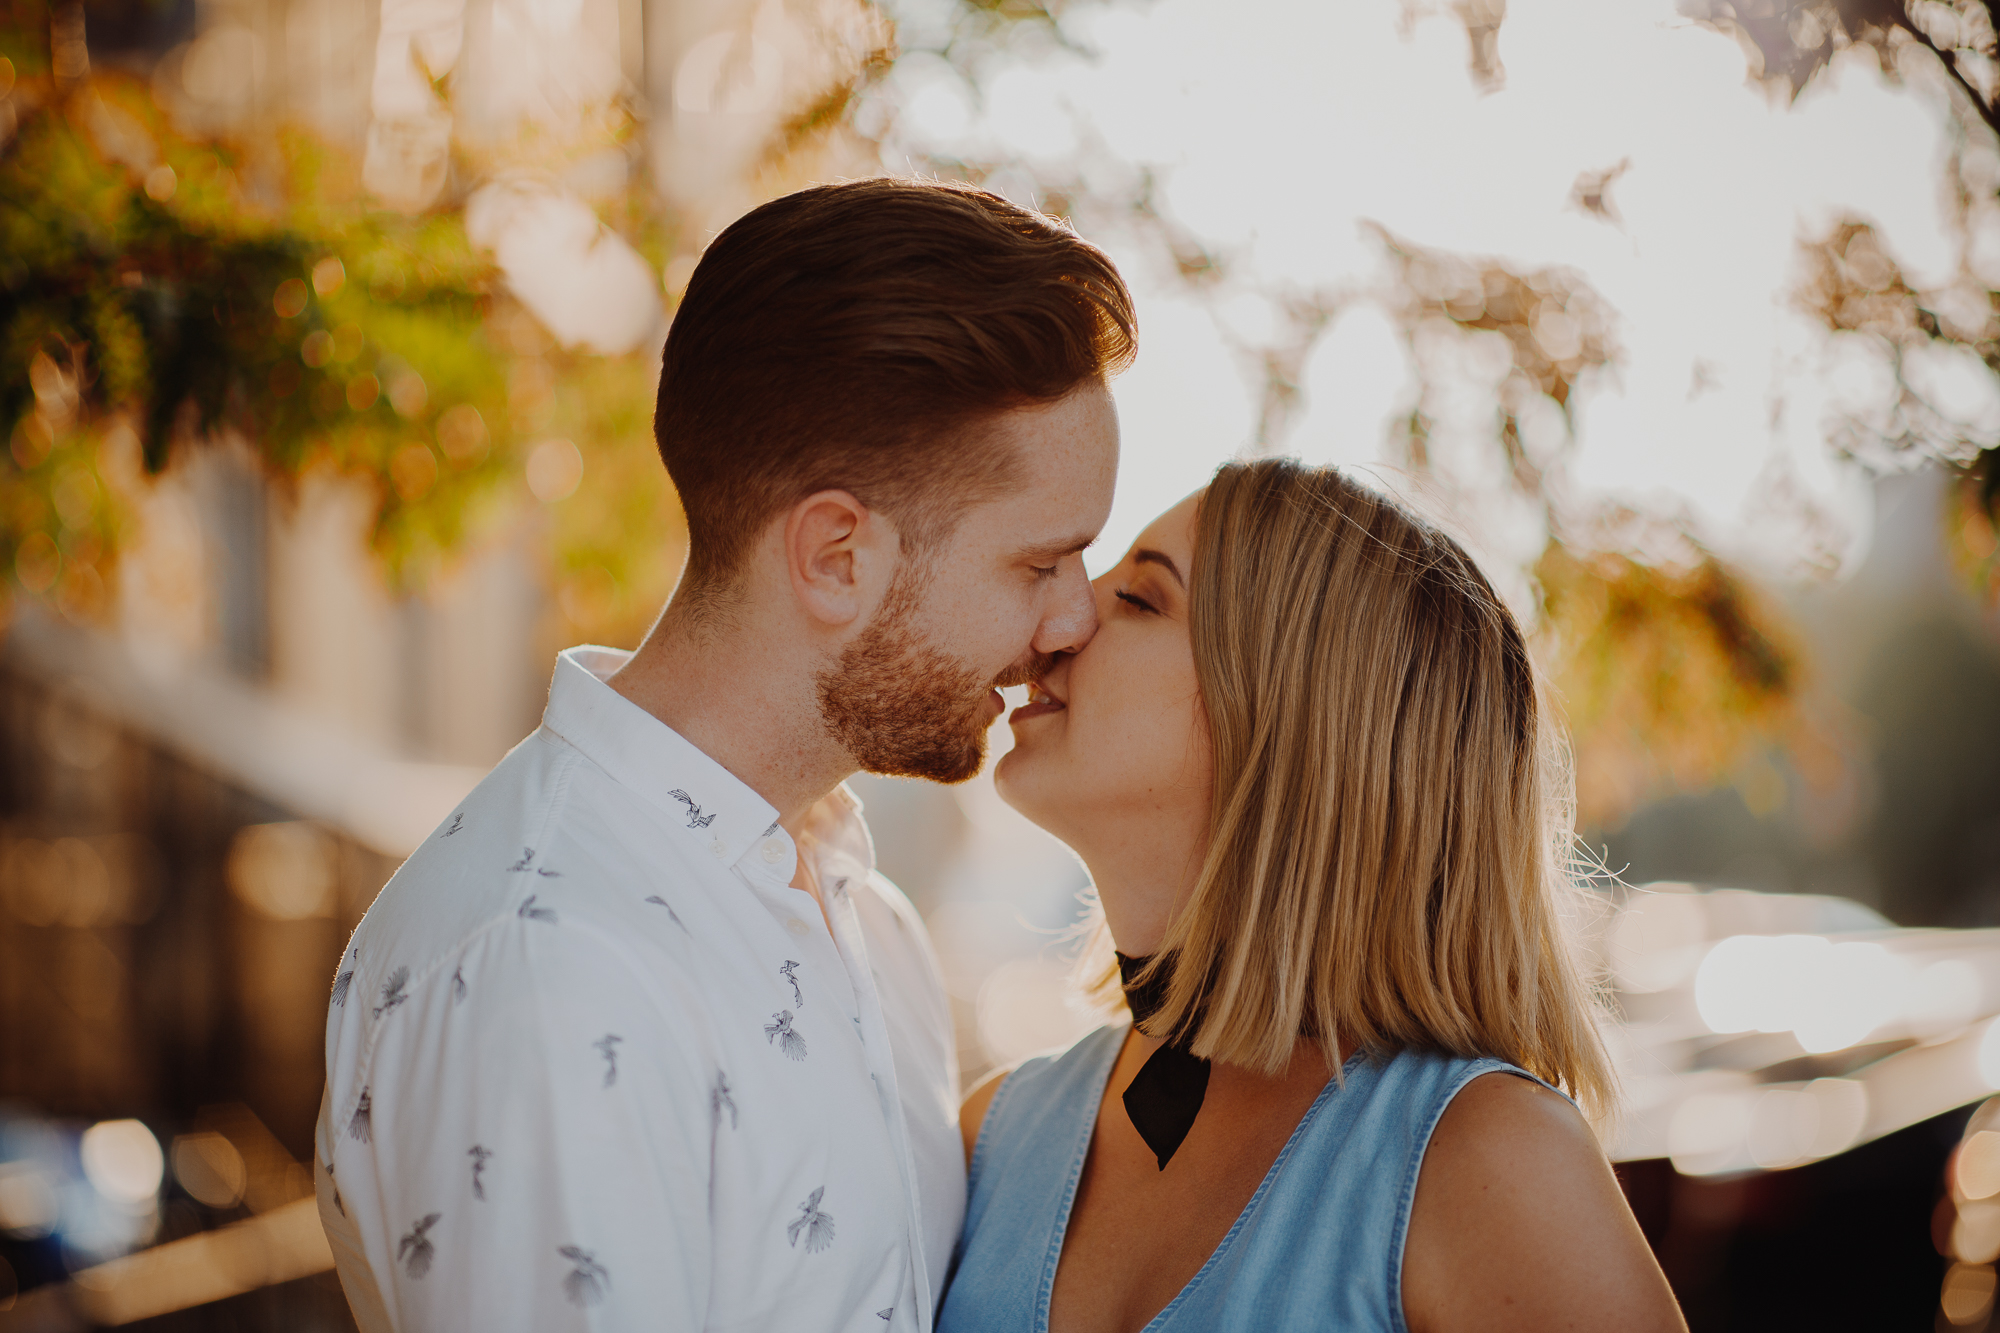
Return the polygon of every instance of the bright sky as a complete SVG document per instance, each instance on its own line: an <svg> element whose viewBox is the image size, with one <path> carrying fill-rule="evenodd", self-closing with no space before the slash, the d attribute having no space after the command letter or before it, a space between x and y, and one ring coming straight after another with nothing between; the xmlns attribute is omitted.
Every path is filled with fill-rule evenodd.
<svg viewBox="0 0 2000 1333"><path fill-rule="evenodd" d="M1448 13L1398 29L1398 4L1330 5L1321 0L1162 0L1145 6L1087 5L1065 20L1095 56L1027 55L987 70L978 98L940 61L906 57L885 92L901 113L887 165L901 171L922 155L1017 163L992 181L1015 198L1080 163L1086 183L1153 171L1169 214L1226 259L1233 281L1214 302L1198 302L1166 276L1144 239L1080 221L1118 257L1140 296L1142 359L1117 387L1126 440L1118 503L1092 564L1106 567L1148 520L1251 439L1256 399L1240 353L1275 324L1265 295L1290 290L1357 292L1306 362L1304 411L1279 447L1314 460L1379 464L1390 424L1414 401L1409 367L1384 313L1364 298L1385 272L1366 220L1423 245L1528 266L1575 267L1617 311L1622 368L1583 397L1567 476L1576 493L1689 516L1722 548L1775 569L1797 562L1804 538L1773 494L1804 496L1847 530L1833 553L1853 565L1869 527L1866 485L1824 447L1831 413L1885 414L1888 388L1877 356L1839 341L1787 306L1799 239L1822 235L1844 213L1873 220L1917 286L1948 282L1959 262L1942 174L1952 139L1942 94L1931 85L1888 83L1867 51L1850 52L1790 109L1747 82L1744 56L1733 41L1678 18L1669 0L1511 0L1500 38L1505 90L1481 95L1467 71L1465 31ZM2000 435L2000 397L1984 368L1942 360L1920 369L1959 418ZM1498 510L1457 516L1490 558L1519 565L1540 549L1539 526ZM1622 227L1589 216L1568 203L1576 177L1630 160L1611 192ZM1476 433L1487 402L1471 382L1458 428ZM1460 474L1461 489L1480 494L1476 470Z"/></svg>

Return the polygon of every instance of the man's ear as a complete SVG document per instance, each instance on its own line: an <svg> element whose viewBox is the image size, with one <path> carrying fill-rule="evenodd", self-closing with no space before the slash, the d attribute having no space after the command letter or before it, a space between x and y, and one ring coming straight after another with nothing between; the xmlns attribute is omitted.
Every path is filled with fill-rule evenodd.
<svg viewBox="0 0 2000 1333"><path fill-rule="evenodd" d="M867 613L883 595L901 549L894 525L844 490L827 490L809 496L792 507L783 521L783 551L792 590L800 605L810 617L830 627L847 626Z"/></svg>

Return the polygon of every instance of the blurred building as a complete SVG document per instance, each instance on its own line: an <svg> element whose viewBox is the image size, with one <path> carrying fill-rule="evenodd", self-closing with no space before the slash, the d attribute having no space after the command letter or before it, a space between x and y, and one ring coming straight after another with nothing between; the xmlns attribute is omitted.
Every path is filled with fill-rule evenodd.
<svg viewBox="0 0 2000 1333"><path fill-rule="evenodd" d="M391 588L369 544L374 497L331 475L273 484L245 441L223 435L147 484L107 620L76 622L22 599L0 643L0 1327L76 1328L160 1313L189 1327L338 1328L349 1326L308 1195L328 989L347 936L400 860L538 718L553 650L567 634L545 580L538 511L428 570L419 592ZM693 217L688 245L754 200L746 177L767 163L773 135L846 48L824 40L836 7L785 9L721 0L89 0L81 5L91 61L148 78L156 100L187 133L236 139L253 158L271 127L302 126L350 152L373 199L392 208L463 207L472 239L492 251L516 301L542 326L532 341L618 354L657 345L664 329L661 279L593 209L644 187L648 207ZM136 440L114 432L106 463L136 472Z"/></svg>

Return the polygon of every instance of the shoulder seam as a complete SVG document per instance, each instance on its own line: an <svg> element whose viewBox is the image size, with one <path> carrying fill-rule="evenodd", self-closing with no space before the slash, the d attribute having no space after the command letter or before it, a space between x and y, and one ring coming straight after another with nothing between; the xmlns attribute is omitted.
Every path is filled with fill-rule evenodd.
<svg viewBox="0 0 2000 1333"><path fill-rule="evenodd" d="M435 952L410 979L410 986L414 988L431 980L441 971L443 963L463 954L495 932L511 925L527 929L529 924L503 912L458 938L451 944ZM387 1025L378 1019L368 1030L355 1066L361 1075L360 1088L345 1099L335 1126L344 1126L355 1112L361 1093L372 1087L374 1063ZM620 939L592 925L580 922L560 929L585 934L607 955L644 987L645 973L624 957Z"/></svg>
<svg viewBox="0 0 2000 1333"><path fill-rule="evenodd" d="M552 779L552 789L536 828L536 845L540 846L545 840L551 823L566 803L573 773L582 753L572 744L564 739L564 753L557 758L557 769Z"/></svg>

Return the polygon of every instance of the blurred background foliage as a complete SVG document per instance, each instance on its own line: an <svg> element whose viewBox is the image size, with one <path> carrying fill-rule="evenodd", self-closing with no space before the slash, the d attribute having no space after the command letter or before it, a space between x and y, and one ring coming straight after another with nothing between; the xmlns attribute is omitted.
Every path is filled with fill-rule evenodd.
<svg viewBox="0 0 2000 1333"><path fill-rule="evenodd" d="M1071 153L1023 162L968 136L957 145L925 143L917 165L940 174L1010 182L1086 229L1135 237L1157 267L1213 307L1252 292L1275 313L1275 327L1232 346L1257 399L1251 449L1283 449L1300 403L1300 370L1330 324L1354 303L1375 302L1392 317L1419 386L1397 431L1400 463L1450 511L1491 505L1491 496L1468 495L1432 466L1430 435L1437 401L1464 393L1464 366L1500 362L1486 442L1511 493L1547 531L1546 548L1526 562L1543 652L1575 736L1585 826L1614 828L1650 798L1722 784L1767 790L1772 750L1826 782L1845 741L1816 688L1814 658L1784 599L1755 588L1757 575L1709 546L1693 524L1580 499L1562 476L1578 399L1620 372L1618 312L1581 273L1441 250L1368 226L1382 259L1377 283L1316 288L1270 281L1176 216L1153 169L1116 160L1087 133ZM1967 90L1964 132L1987 134L1993 125L1993 26L1980 3L1689 2L1681 12L1754 50L1753 76L1794 97L1844 46L1866 42L1895 59L1940 61ZM1994 296L1966 273L1947 291L1913 292L1861 220L1846 220L1800 250L1799 300L1830 329L1856 332L1895 350L1915 340L1965 345L1994 367ZM1885 473L1941 462L1959 479L1949 527L1955 561L1969 587L1999 606L2000 453L1954 430L1906 383L1892 429L1865 422L1831 436L1828 447ZM1071 18L1083 5L961 3L892 5L903 59L941 62L961 77L972 105L989 104L1007 71L1053 57L1094 55ZM1488 92L1506 85L1499 41L1508 14L1504 0L1469 0L1444 7L1405 0L1405 23L1449 11L1465 28L1467 73ZM1616 228L1615 188L1629 161L1577 179L1571 207ZM2000 227L1990 207L1996 181L1975 181L1983 206L1959 212L1966 233ZM902 147L908 137L864 112L864 128ZM1826 556L1801 552L1809 576L1832 575Z"/></svg>
<svg viewBox="0 0 2000 1333"><path fill-rule="evenodd" d="M88 620L111 602L135 491L186 451L225 434L246 441L281 484L320 468L365 482L373 498L372 541L392 584L419 589L453 554L544 502L547 579L575 636L629 643L671 586L677 532L670 493L644 445L653 374L648 351L608 357L559 346L510 293L490 253L467 240L463 209L470 186L503 164L455 141L446 187L416 211L380 208L359 185L360 165L341 149L280 125L255 138L202 139L172 127L141 80L91 68L82 41L91 5L10 0L0 33L11 86L0 166L0 407L11 442L0 468L0 549L16 591ZM1560 481L1577 396L1619 369L1618 314L1577 272L1446 253L1382 231L1379 289L1270 292L1279 329L1235 351L1261 385L1253 449L1282 447L1305 353L1348 302L1375 298L1391 312L1421 386L1399 433L1404 463L1429 473L1433 407L1462 361L1501 358L1489 439L1513 493L1547 528L1546 549L1529 563L1547 655L1577 734L1586 816L1602 825L1659 793L1731 780L1771 745L1797 750L1815 730L1799 707L1813 669L1784 610L1688 526L1650 520L1635 547L1632 515L1578 508ZM840 158L827 142L894 143L895 127L864 94L902 60L941 60L976 90L1002 65L1055 52L1087 53L1058 4L1011 0L885 5L862 55L800 94L762 150L756 189L769 194ZM1939 63L1958 84L1967 134L1995 125L1992 14L1980 3L1691 0L1684 13L1745 43L1756 77L1794 97L1848 44ZM1957 343L2000 367L1996 295L1963 279L1938 293L1911 289L1866 222L1851 219L1803 249L1798 299L1827 325L1899 349L1923 343ZM989 180L1026 171L1039 202L1084 224L1116 216L1194 294L1225 295L1243 275L1161 204L1148 170L1110 170L1087 149L1055 165L929 155L910 166ZM1887 469L1920 457L1946 462L1960 477L1950 528L1956 564L1969 584L2000 601L2000 470L1994 449L1958 434L1907 383L1891 430L1859 426L1829 446ZM687 218L634 183L594 206L673 287L688 271ZM1459 4L1474 82L1502 87L1502 3ZM1966 229L1995 226L1994 183L1955 159ZM1616 167L1577 186L1576 207L1615 224ZM592 141L620 145L639 121L628 103L601 111ZM509 147L508 163L560 164L569 145L530 137Z"/></svg>
<svg viewBox="0 0 2000 1333"><path fill-rule="evenodd" d="M1960 136L2000 136L2000 46L1996 46L1996 7L1988 0L1684 0L1683 13L1738 40L1750 60L1750 73L1776 95L1795 100L1841 51L1858 44L1874 49L1884 73L1893 78L1912 61L1949 76ZM1831 328L1864 333L1898 349L1930 341L1965 346L2000 375L2000 331L1994 320L2000 294L1985 288L1963 264L1956 283L1924 294L1909 287L1868 222L1849 219L1806 250L1800 299ZM2000 446L1953 433L1914 387L1899 381L1905 415L1899 429L1837 443L1864 456L1882 449L1941 457L1957 467L1962 501L1953 510L1957 553L1971 585L2000 602L2000 564L1995 561L1996 520L2000 520ZM2000 225L1999 186L1983 156L1958 153L1947 164L1945 186L1956 198L1956 215L1969 252Z"/></svg>
<svg viewBox="0 0 2000 1333"><path fill-rule="evenodd" d="M8 95L0 128L0 417L11 429L0 471L0 551L14 592L43 599L74 620L102 619L110 603L120 551L133 534L132 501L179 458L223 438L246 442L282 493L315 471L362 482L372 499L371 541L390 587L422 590L442 565L543 501L581 496L552 514L544 538L562 611L584 638L630 641L671 589L678 516L668 485L647 447L654 371L647 356L606 357L560 347L510 295L491 256L467 240L462 185L416 213L383 208L362 189L361 165L347 150L295 125L260 126L256 137L195 138L171 124L145 80L68 55L78 71L64 75L64 32L92 7L12 0L0 22L0 79ZM658 268L671 245L670 223L633 191L606 201L600 214ZM594 130L615 144L631 122L614 108ZM476 147L459 152L458 181L480 178Z"/></svg>
<svg viewBox="0 0 2000 1333"><path fill-rule="evenodd" d="M411 218L334 203L325 185L354 169L303 135L286 135L266 153L188 141L168 130L143 83L113 75L65 91L50 77L22 73L14 95L23 112L0 168L0 304L0 408L11 421L7 553L17 563L54 544L64 560L110 572L118 547L116 523L71 524L80 507L60 499L81 466L99 484L122 475L110 456L133 442L147 474L225 430L241 435L282 478L322 465L369 478L380 497L375 540L396 572L422 551L448 550L464 537L470 509L504 475L513 456L504 364L483 327L493 291L491 264L476 257L450 214ZM20 580L33 593L51 587L41 575Z"/></svg>

